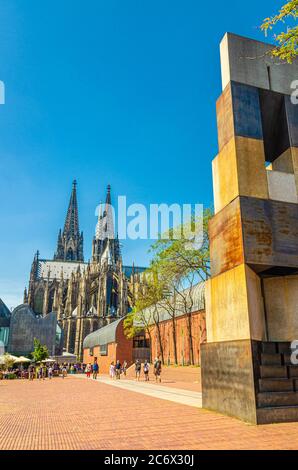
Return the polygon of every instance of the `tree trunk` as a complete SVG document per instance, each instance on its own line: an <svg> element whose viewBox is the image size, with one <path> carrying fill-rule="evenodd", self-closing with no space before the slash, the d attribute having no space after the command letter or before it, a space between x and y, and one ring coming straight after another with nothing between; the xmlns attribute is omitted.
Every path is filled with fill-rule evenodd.
<svg viewBox="0 0 298 470"><path fill-rule="evenodd" d="M191 313L188 313L187 316L187 325L189 342L190 360L191 365L194 365L194 356L193 343L192 334L191 317Z"/></svg>
<svg viewBox="0 0 298 470"><path fill-rule="evenodd" d="M152 338L150 328L148 328L147 331L147 333L149 337L149 347L150 355L149 362L152 363Z"/></svg>
<svg viewBox="0 0 298 470"><path fill-rule="evenodd" d="M161 335L159 322L155 321L155 325L157 329L159 345L161 357L162 363L164 366L164 354L162 340Z"/></svg>
<svg viewBox="0 0 298 470"><path fill-rule="evenodd" d="M175 365L178 365L177 347L177 343L176 330L175 316L173 316L172 319L172 329L173 339L174 357Z"/></svg>

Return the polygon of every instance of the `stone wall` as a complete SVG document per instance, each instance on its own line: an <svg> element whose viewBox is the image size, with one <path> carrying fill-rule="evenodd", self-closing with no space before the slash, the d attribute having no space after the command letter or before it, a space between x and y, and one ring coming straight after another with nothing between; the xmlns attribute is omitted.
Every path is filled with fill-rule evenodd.
<svg viewBox="0 0 298 470"><path fill-rule="evenodd" d="M175 318L176 339L178 364L183 365L191 364L190 349L190 344L188 322L188 317L186 315ZM190 320L190 324L194 358L194 363L198 365L200 364L200 360L201 344L206 341L206 327L205 312L203 311L191 313ZM173 326L173 320L171 319L160 323L159 326L161 337L161 342L163 350L164 360L165 364L174 364L175 360L174 351ZM152 360L156 357L161 357L161 350L157 326L152 326L151 333L151 346Z"/></svg>
<svg viewBox="0 0 298 470"><path fill-rule="evenodd" d="M20 305L12 312L10 326L10 331L8 345L8 352L15 355L27 355L34 350L34 338L38 339L43 345L46 345L51 356L55 354L56 331L57 325L57 318L55 313L51 313L43 318L38 318L28 305Z"/></svg>

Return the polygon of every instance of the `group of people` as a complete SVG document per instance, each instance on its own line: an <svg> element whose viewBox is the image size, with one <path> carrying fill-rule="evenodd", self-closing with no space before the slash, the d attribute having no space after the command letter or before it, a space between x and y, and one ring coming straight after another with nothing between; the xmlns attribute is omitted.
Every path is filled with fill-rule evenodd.
<svg viewBox="0 0 298 470"><path fill-rule="evenodd" d="M117 360L115 364L114 361L110 364L110 377L113 379L120 379L122 372L125 377L126 375L128 365L127 361L124 361L122 365L121 364L119 360Z"/></svg>
<svg viewBox="0 0 298 470"><path fill-rule="evenodd" d="M111 379L120 379L122 372L125 377L126 376L127 368L127 361L124 361L122 366L119 360L116 360L116 365L113 361L110 366L110 375ZM156 358L153 364L153 370L156 382L161 382L161 373L162 367L161 369L162 364L160 359ZM142 363L137 359L134 364L135 370L135 378L138 382L141 376L142 370ZM149 381L150 364L146 359L143 365L143 370L145 381Z"/></svg>
<svg viewBox="0 0 298 470"><path fill-rule="evenodd" d="M86 365L85 370L85 371L87 378L90 378L92 372L93 379L96 380L99 371L99 367L97 362L93 362L95 363L92 366L90 363Z"/></svg>
<svg viewBox="0 0 298 470"><path fill-rule="evenodd" d="M38 378L40 380L44 380L47 378L52 379L54 375L59 376L60 374L63 379L67 376L67 368L66 364L63 364L59 366L58 364L42 364L38 365L30 364L28 368L28 377L30 381L34 380L34 378Z"/></svg>

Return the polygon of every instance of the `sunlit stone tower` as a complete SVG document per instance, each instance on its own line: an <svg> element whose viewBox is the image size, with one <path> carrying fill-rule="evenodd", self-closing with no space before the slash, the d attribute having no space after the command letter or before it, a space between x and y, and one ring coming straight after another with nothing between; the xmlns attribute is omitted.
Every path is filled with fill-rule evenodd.
<svg viewBox="0 0 298 470"><path fill-rule="evenodd" d="M291 102L291 83L298 78L298 64L286 65L277 64L268 54L272 46L227 33L221 44L221 63L223 92L217 103L217 116L219 153L213 162L213 174L215 215L210 224L211 278L208 282L206 292L207 343L202 349L202 366L203 406L255 423L277 422L298 420L298 367L290 364L290 342L298 337L298 106Z"/></svg>

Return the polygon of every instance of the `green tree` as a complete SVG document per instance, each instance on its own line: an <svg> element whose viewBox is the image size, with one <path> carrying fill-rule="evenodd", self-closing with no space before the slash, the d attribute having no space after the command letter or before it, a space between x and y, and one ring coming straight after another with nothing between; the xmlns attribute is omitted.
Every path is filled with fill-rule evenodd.
<svg viewBox="0 0 298 470"><path fill-rule="evenodd" d="M164 363L163 345L160 328L158 302L162 296L161 285L157 282L156 278L151 270L147 270L146 275L146 283L139 292L135 304L134 308L126 317L124 321L124 330L125 334L128 338L132 338L140 332L145 331L149 337L150 347L150 354L152 357L152 352L151 348L152 342L152 325L154 324L156 327L158 335L158 339L162 362Z"/></svg>
<svg viewBox="0 0 298 470"><path fill-rule="evenodd" d="M32 356L35 362L40 362L48 358L49 357L49 353L47 348L46 346L41 344L41 343L38 339L34 338L34 351L32 352Z"/></svg>
<svg viewBox="0 0 298 470"><path fill-rule="evenodd" d="M153 257L150 268L159 286L160 294L156 302L156 309L166 310L172 321L172 329L174 356L174 360L177 365L178 359L176 325L176 320L177 312L184 312L187 316L187 326L190 355L190 362L194 365L194 358L193 337L191 315L192 315L194 299L194 288L198 281L204 281L210 277L210 255L208 226L213 213L212 209L206 209L201 217L196 219L192 219L191 224L185 224L175 228L171 231L168 238L161 237L152 247ZM197 238L198 233L194 231L195 222L200 229L200 237Z"/></svg>
<svg viewBox="0 0 298 470"><path fill-rule="evenodd" d="M4 365L6 370L8 370L12 368L14 364L14 359L9 355L11 354L5 353L4 356Z"/></svg>
<svg viewBox="0 0 298 470"><path fill-rule="evenodd" d="M161 358L164 364L164 349L160 321L162 312L166 311L172 321L172 331L174 355L174 362L178 364L176 321L177 313L182 311L187 314L187 327L190 352L190 362L194 364L194 355L191 316L193 308L194 294L193 296L194 287L198 281L205 281L210 275L210 259L208 225L213 213L212 209L206 209L201 218L192 219L191 224L185 224L171 229L156 242L151 248L153 256L150 266L146 273L146 284L136 300L134 309L126 318L124 322L125 335L132 337L144 328L147 332L151 343L151 334L152 325L155 325ZM201 229L200 244L196 237L197 233L194 232L195 222Z"/></svg>
<svg viewBox="0 0 298 470"><path fill-rule="evenodd" d="M294 25L298 15L298 0L291 0L282 6L278 13L271 17L264 19L261 28L267 36L269 31L282 25L283 24L282 30L278 32L278 34L274 35L274 39L277 45L271 52L271 55L292 64L294 59L298 54L298 26Z"/></svg>
<svg viewBox="0 0 298 470"><path fill-rule="evenodd" d="M150 362L152 361L151 352L151 333L152 321L150 315L150 311L146 311L149 310L145 308L143 309L141 308L139 303L137 303L133 310L126 316L123 323L124 327L124 332L127 338L132 339L137 335L144 332L146 333L149 339L150 349Z"/></svg>

